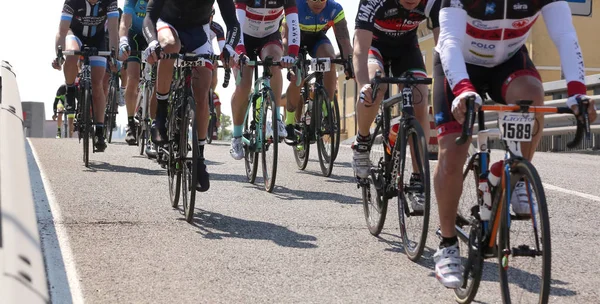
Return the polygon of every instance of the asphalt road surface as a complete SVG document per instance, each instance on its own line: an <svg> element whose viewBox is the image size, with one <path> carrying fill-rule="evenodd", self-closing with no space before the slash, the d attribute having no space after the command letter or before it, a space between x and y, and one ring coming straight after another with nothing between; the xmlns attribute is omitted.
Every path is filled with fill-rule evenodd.
<svg viewBox="0 0 600 304"><path fill-rule="evenodd" d="M181 211L170 207L166 171L124 143L112 143L105 152L91 155L90 169L83 167L81 146L76 140L30 139L29 155L30 171L54 303L252 303L454 303L454 292L444 288L434 277L432 255L439 241L434 232L438 225L437 204L433 199L429 236L424 258L418 263L409 261L403 251L398 226L396 203L392 201L383 233L377 238L370 235L365 224L360 193L355 184L351 166L351 149L342 146L332 177L322 177L316 155L312 155L306 171L298 171L290 147L282 146L275 191L271 194L263 191L260 167L256 185L246 183L243 161L235 161L229 155L229 143L217 142L205 148L211 180L211 190L197 195L196 212L193 224L185 222ZM600 210L600 159L598 155L537 153L535 163L545 183L551 221L553 251L551 303L600 303L600 268L598 217ZM496 259L486 260L484 278L476 299L482 303L501 303ZM519 284L526 289L533 276L525 274Z"/></svg>

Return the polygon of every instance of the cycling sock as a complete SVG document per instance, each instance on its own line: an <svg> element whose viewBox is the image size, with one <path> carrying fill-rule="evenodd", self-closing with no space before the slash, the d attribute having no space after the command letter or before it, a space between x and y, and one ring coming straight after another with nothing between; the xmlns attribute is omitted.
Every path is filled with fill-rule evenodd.
<svg viewBox="0 0 600 304"><path fill-rule="evenodd" d="M157 92L156 97L157 95L157 101L156 118L166 118L168 110L168 100L169 92L162 94Z"/></svg>
<svg viewBox="0 0 600 304"><path fill-rule="evenodd" d="M66 103L65 107L68 112L73 112L73 111L75 107L75 100L77 92L76 86L73 84L67 84L67 91L65 100L66 98Z"/></svg>
<svg viewBox="0 0 600 304"><path fill-rule="evenodd" d="M135 124L134 117L135 116L129 116L128 119L128 123L130 126Z"/></svg>
<svg viewBox="0 0 600 304"><path fill-rule="evenodd" d="M442 240L439 247L442 248L450 247L458 243L458 239L457 236L455 236L450 238L442 237Z"/></svg>
<svg viewBox="0 0 600 304"><path fill-rule="evenodd" d="M356 141L359 142L364 142L362 143L369 142L370 140L370 134L369 134L365 136L361 135L362 134L357 134Z"/></svg>
<svg viewBox="0 0 600 304"><path fill-rule="evenodd" d="M287 125L291 125L295 124L295 111L292 111L286 110L286 115L285 124Z"/></svg>
<svg viewBox="0 0 600 304"><path fill-rule="evenodd" d="M239 125L234 125L233 132L233 137L236 138L241 137L242 135L243 130L243 126Z"/></svg>
<svg viewBox="0 0 600 304"><path fill-rule="evenodd" d="M104 126L103 123L97 123L96 126L95 131L95 135L98 137L103 137L103 130Z"/></svg>
<svg viewBox="0 0 600 304"><path fill-rule="evenodd" d="M58 127L57 130L59 134L61 131L61 127Z"/></svg>
<svg viewBox="0 0 600 304"><path fill-rule="evenodd" d="M206 143L206 138L202 139L198 139L198 158L200 159L204 159L204 147Z"/></svg>

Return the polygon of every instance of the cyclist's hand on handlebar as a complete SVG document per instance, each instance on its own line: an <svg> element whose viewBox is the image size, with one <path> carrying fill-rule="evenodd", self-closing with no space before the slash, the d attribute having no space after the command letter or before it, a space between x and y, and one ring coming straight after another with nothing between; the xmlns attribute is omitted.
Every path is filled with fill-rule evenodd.
<svg viewBox="0 0 600 304"><path fill-rule="evenodd" d="M592 123L596 120L597 116L595 102L591 97L581 94L577 94L568 98L566 104L569 108L571 108L576 116L580 116L579 110L579 106L578 101L581 100L589 100L588 112L589 122Z"/></svg>
<svg viewBox="0 0 600 304"><path fill-rule="evenodd" d="M151 42L148 46L143 52L142 56L149 64L153 64L157 62L158 61L161 50L161 49L160 45L158 41L155 40Z"/></svg>
<svg viewBox="0 0 600 304"><path fill-rule="evenodd" d="M475 97L475 103L474 110L477 111L482 104L482 99L480 95L475 92L467 91L462 93L453 100L452 105L452 113L455 119L458 123L462 124L464 123L465 115L467 110L466 101L468 97Z"/></svg>
<svg viewBox="0 0 600 304"><path fill-rule="evenodd" d="M226 69L227 68L234 67L237 61L239 60L238 55L234 50L229 44L226 44L220 57L222 62Z"/></svg>
<svg viewBox="0 0 600 304"><path fill-rule="evenodd" d="M57 70L62 70L62 64L59 63L59 58L55 58L52 62L52 67Z"/></svg>
<svg viewBox="0 0 600 304"><path fill-rule="evenodd" d="M120 61L124 61L129 57L131 50L130 46L128 42L128 38L126 37L122 37L120 38L119 49L119 54L118 58Z"/></svg>
<svg viewBox="0 0 600 304"><path fill-rule="evenodd" d="M374 100L372 99L373 93L373 89L371 85L372 84L365 84L361 89L360 91L359 100L365 107L369 107L373 105L374 104Z"/></svg>
<svg viewBox="0 0 600 304"><path fill-rule="evenodd" d="M297 57L288 55L281 58L281 67L284 68L291 68L294 64L296 60L296 58Z"/></svg>
<svg viewBox="0 0 600 304"><path fill-rule="evenodd" d="M352 61L349 59L348 58L344 65L344 72L347 80L348 79L352 79L355 77L353 71Z"/></svg>

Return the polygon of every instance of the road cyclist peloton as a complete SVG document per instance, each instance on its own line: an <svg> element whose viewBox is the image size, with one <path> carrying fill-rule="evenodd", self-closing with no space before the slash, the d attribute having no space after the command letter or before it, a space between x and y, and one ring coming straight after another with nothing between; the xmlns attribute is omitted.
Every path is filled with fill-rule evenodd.
<svg viewBox="0 0 600 304"><path fill-rule="evenodd" d="M212 50L207 35L214 1L160 0L150 0L147 5L146 15L143 22L143 30L148 46L144 51L143 56L150 65L158 61L158 73L156 81L156 87L157 109L151 129L151 141L159 146L167 142L167 118L168 102L175 61L171 59L160 59L162 54L179 53L183 44L186 52L192 52L196 54L211 54ZM209 176L204 160L204 149L209 118L208 95L212 78L212 66L210 62L206 66L194 68L194 74L192 78L193 95L197 105L196 115L199 149L199 158L197 162L198 182L196 189L202 192L206 191L210 188ZM233 63L235 53L234 49L240 39L241 28L238 21L235 17L235 6L231 0L216 0L219 6L221 14L227 26L227 33L226 44L222 53L222 59L226 65Z"/></svg>

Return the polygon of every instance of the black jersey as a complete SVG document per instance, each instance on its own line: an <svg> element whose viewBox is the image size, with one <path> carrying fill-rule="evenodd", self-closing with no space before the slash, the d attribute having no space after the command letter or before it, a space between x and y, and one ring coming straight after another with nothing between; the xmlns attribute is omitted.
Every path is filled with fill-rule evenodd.
<svg viewBox="0 0 600 304"><path fill-rule="evenodd" d="M74 35L78 37L89 37L104 36L104 28L107 17L119 17L118 6L117 0L99 0L94 6L85 0L66 0L63 7L61 18L61 20L67 20L71 21L70 27Z"/></svg>

